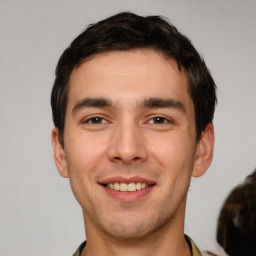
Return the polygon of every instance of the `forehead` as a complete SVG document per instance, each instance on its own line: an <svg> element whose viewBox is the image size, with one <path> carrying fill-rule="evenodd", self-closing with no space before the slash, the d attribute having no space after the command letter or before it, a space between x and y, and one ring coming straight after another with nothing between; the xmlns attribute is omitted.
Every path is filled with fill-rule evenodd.
<svg viewBox="0 0 256 256"><path fill-rule="evenodd" d="M72 72L69 83L69 90L68 105L72 104L84 97L105 97L115 101L129 100L130 101L143 100L143 98L162 97L170 97L182 101L185 106L191 104L191 100L188 93L188 84L186 76L183 70L179 70L177 63L174 60L165 58L162 54L152 50L133 50L131 51L116 51L99 54L83 62L77 67Z"/></svg>

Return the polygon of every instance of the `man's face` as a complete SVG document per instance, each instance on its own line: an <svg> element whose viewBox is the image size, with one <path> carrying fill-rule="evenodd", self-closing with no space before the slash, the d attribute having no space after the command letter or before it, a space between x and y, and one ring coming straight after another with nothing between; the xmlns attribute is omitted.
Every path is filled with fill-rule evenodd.
<svg viewBox="0 0 256 256"><path fill-rule="evenodd" d="M92 230L121 238L141 238L169 224L181 227L184 217L186 196L191 176L195 168L197 156L197 149L193 103L188 93L187 80L183 72L179 71L177 65L174 61L165 59L158 52L147 50L125 51L118 51L96 55L91 59L86 61L73 71L70 80L65 127L63 156L58 168L62 176L70 178L71 186L75 196L82 207L85 220L86 230Z"/></svg>

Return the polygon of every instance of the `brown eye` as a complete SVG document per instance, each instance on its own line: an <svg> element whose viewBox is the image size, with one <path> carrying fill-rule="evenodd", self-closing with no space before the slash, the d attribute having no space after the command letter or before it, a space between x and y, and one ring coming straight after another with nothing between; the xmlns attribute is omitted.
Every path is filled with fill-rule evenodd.
<svg viewBox="0 0 256 256"><path fill-rule="evenodd" d="M91 123L96 124L102 123L103 119L104 118L96 117L91 119Z"/></svg>
<svg viewBox="0 0 256 256"><path fill-rule="evenodd" d="M106 122L103 118L99 117L93 117L91 118L90 118L84 121L84 123L95 124L101 124Z"/></svg>
<svg viewBox="0 0 256 256"><path fill-rule="evenodd" d="M150 123L158 124L162 124L170 122L165 118L163 117L155 117L151 119Z"/></svg>

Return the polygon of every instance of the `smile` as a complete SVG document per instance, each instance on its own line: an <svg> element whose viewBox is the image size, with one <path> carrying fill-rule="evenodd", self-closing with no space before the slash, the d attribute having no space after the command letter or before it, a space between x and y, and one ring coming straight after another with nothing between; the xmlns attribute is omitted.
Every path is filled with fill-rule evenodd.
<svg viewBox="0 0 256 256"><path fill-rule="evenodd" d="M107 188L110 188L108 189L124 192L133 192L145 189L151 186L151 185L145 183L139 182L124 183L122 182L120 183L116 182L114 183L110 183L106 184Z"/></svg>

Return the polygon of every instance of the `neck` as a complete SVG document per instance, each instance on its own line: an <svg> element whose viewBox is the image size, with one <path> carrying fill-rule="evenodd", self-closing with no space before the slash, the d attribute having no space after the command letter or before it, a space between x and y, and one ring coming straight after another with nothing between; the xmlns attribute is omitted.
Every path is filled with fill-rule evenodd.
<svg viewBox="0 0 256 256"><path fill-rule="evenodd" d="M126 242L125 244L120 244L119 242L118 247L116 243L111 243L105 242L104 246L100 248L92 247L89 246L90 243L87 245L85 250L83 251L82 256L93 256L97 255L110 256L118 256L116 255L129 256L131 255L136 256L146 256L150 255L159 256L167 256L165 255L172 256L182 255L185 256L191 256L191 252L189 247L184 238L181 243L173 244L171 245L173 246L167 246L157 247L156 243L150 244L152 245L144 244L140 243L139 245L135 243Z"/></svg>
<svg viewBox="0 0 256 256"><path fill-rule="evenodd" d="M82 251L82 256L93 256L97 255L108 256L131 256L129 255L138 256L146 256L150 255L159 256L175 256L180 255L187 256L191 256L191 252L188 244L184 236L184 215L180 221L172 219L172 220L161 228L146 237L140 239L136 239L122 240L116 237L109 236L108 234L102 233L99 236L99 230L95 230L95 227L89 227L86 224L87 230L87 241L86 248Z"/></svg>

